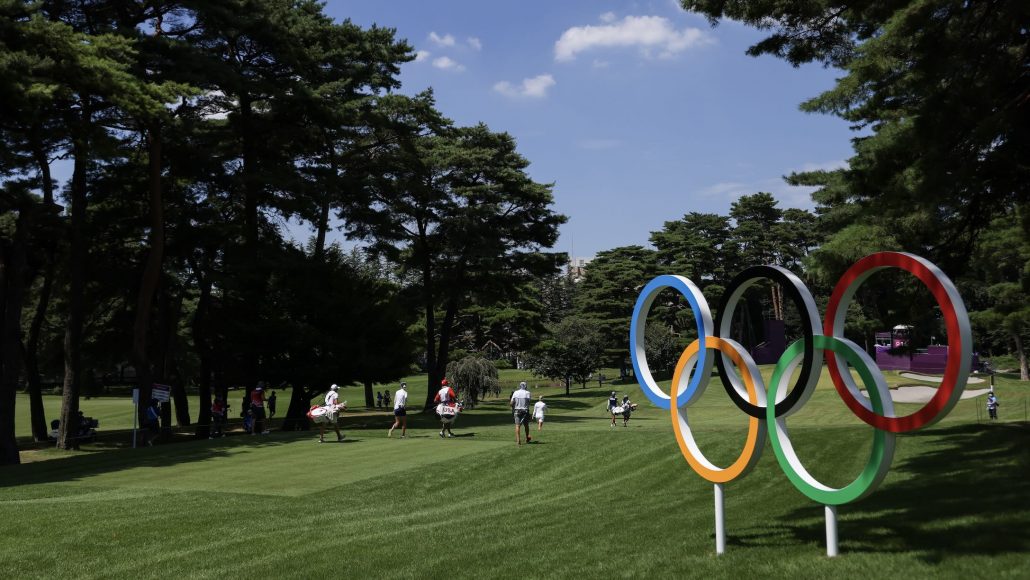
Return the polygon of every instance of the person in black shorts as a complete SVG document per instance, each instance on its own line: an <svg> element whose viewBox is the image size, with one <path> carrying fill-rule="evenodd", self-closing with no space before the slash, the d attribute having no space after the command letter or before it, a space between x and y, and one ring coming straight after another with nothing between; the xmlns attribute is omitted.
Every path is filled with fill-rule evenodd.
<svg viewBox="0 0 1030 580"><path fill-rule="evenodd" d="M394 399L394 410L395 420L388 433L388 437L392 437L392 433L399 424L402 429L401 438L406 438L406 403L408 395L406 388L406 383L402 382L399 389L396 391Z"/></svg>
<svg viewBox="0 0 1030 580"><path fill-rule="evenodd" d="M518 446L522 445L521 436L523 425L526 433L526 442L531 443L531 438L529 434L529 405L531 398L531 394L526 387L526 382L521 382L518 389L512 395L510 402L515 423L516 439Z"/></svg>

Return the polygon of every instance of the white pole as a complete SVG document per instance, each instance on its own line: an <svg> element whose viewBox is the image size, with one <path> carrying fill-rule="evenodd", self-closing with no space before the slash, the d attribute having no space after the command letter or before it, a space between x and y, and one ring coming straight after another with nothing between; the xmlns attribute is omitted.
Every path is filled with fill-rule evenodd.
<svg viewBox="0 0 1030 580"><path fill-rule="evenodd" d="M715 533L716 537L716 552L718 556L725 552L725 546L726 542L725 529L724 497L722 483L714 483L714 490L715 513L716 527Z"/></svg>
<svg viewBox="0 0 1030 580"><path fill-rule="evenodd" d="M827 557L834 557L838 555L837 511L836 506L825 505L826 531L826 535Z"/></svg>
<svg viewBox="0 0 1030 580"><path fill-rule="evenodd" d="M137 426L138 412L139 392L138 388L133 390L133 404L134 408L133 413L133 439L132 446L134 450L137 446Z"/></svg>

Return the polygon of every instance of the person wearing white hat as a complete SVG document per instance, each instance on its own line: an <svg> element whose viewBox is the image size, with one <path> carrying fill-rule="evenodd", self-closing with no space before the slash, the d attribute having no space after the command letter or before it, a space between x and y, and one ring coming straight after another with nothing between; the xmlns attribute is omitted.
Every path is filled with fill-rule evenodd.
<svg viewBox="0 0 1030 580"><path fill-rule="evenodd" d="M338 399L338 394L339 386L333 383L325 396L324 400L330 423L335 431L340 442L346 437L341 434L337 422L338 418L338 414L341 409L346 410L346 404L339 404ZM319 443L324 443L325 423L319 423L320 429Z"/></svg>
<svg viewBox="0 0 1030 580"><path fill-rule="evenodd" d="M388 433L388 437L392 437L393 430L400 425L402 429L401 438L406 438L406 403L408 396L406 389L407 386L405 382L402 382L399 389L395 392L394 401L394 410L395 420Z"/></svg>

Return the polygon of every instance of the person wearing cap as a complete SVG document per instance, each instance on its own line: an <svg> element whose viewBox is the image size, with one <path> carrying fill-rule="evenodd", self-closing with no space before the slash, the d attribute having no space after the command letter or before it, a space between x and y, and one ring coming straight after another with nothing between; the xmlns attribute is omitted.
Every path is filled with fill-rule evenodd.
<svg viewBox="0 0 1030 580"><path fill-rule="evenodd" d="M529 411L529 403L531 399L531 395L525 382L520 382L519 387L512 395L510 402L515 423L515 429L516 439L518 446L522 446L521 432L524 425L526 434L526 443L532 442L529 433L529 423L528 419Z"/></svg>
<svg viewBox="0 0 1030 580"><path fill-rule="evenodd" d="M325 407L328 412L329 420L338 437L338 441L343 441L345 436L341 434L337 423L339 410L346 409L346 405L339 404L338 399L338 394L339 386L333 383L324 398ZM319 443L324 443L325 423L319 423L320 429Z"/></svg>
<svg viewBox="0 0 1030 580"><path fill-rule="evenodd" d="M265 410L265 405L263 383L259 382L257 387L251 393L251 408L254 420L254 427L251 433L253 435L260 434L264 435L270 432L264 428Z"/></svg>
<svg viewBox="0 0 1030 580"><path fill-rule="evenodd" d="M402 429L401 439L406 437L406 403L408 395L406 388L407 386L405 382L401 382L399 389L395 392L394 399L394 412L395 420L388 433L388 437L392 437L393 430L400 425Z"/></svg>
<svg viewBox="0 0 1030 580"><path fill-rule="evenodd" d="M441 415L441 422L442 428L439 434L441 438L445 437L445 432L447 437L453 437L450 424L442 420L443 411L443 407L455 404L457 400L455 391L449 385L448 379L444 378L441 382L441 387L433 400L438 403L437 408L438 415Z"/></svg>
<svg viewBox="0 0 1030 580"><path fill-rule="evenodd" d="M628 423L633 409L633 405L628 396L629 395L624 395L622 401L622 405L623 411L622 415L623 419L623 426L628 428Z"/></svg>
<svg viewBox="0 0 1030 580"><path fill-rule="evenodd" d="M618 406L618 401L617 396L615 391L612 391L608 400L607 410L611 415L611 423L610 428L616 427L616 415L612 410Z"/></svg>

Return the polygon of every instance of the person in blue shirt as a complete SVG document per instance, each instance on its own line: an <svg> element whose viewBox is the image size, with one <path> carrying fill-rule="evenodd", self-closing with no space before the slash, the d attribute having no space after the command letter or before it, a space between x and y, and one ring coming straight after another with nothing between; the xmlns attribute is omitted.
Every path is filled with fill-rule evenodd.
<svg viewBox="0 0 1030 580"><path fill-rule="evenodd" d="M617 396L615 391L612 391L608 400L607 409L611 416L611 421L610 428L616 427L616 415L613 410L618 406L618 401Z"/></svg>
<svg viewBox="0 0 1030 580"><path fill-rule="evenodd" d="M998 420L997 409L999 404L998 400L992 391L988 396L986 402L990 420Z"/></svg>
<svg viewBox="0 0 1030 580"><path fill-rule="evenodd" d="M160 416L159 403L157 399L151 399L150 404L146 409L143 426L146 428L150 435L146 437L146 445L153 446L154 442L160 434Z"/></svg>

